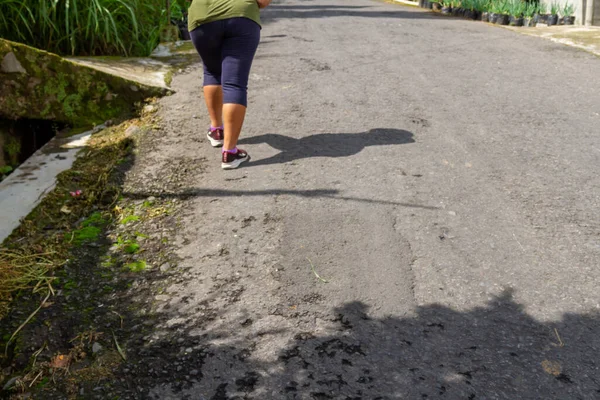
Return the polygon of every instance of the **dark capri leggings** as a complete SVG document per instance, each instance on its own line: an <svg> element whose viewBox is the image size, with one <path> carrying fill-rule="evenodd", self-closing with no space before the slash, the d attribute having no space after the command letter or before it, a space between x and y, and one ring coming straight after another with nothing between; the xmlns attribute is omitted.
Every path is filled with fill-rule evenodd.
<svg viewBox="0 0 600 400"><path fill-rule="evenodd" d="M217 85L222 85L223 91L223 103L228 104L232 103L247 106L247 90L250 68L260 40L260 26L252 20L245 18L231 18L201 25L191 32L191 39L203 62L204 68L204 86Z"/></svg>

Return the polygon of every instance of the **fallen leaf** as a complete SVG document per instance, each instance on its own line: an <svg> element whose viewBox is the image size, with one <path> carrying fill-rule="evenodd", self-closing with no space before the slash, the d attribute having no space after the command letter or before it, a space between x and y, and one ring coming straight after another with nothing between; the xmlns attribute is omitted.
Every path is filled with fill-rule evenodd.
<svg viewBox="0 0 600 400"><path fill-rule="evenodd" d="M66 205L62 207L60 211L65 214L70 214L72 212Z"/></svg>
<svg viewBox="0 0 600 400"><path fill-rule="evenodd" d="M53 358L50 364L51 368L65 368L69 365L71 360L70 356L66 355L59 354Z"/></svg>
<svg viewBox="0 0 600 400"><path fill-rule="evenodd" d="M560 375L562 371L561 364L555 361L544 360L541 364L545 372L551 375L556 376Z"/></svg>

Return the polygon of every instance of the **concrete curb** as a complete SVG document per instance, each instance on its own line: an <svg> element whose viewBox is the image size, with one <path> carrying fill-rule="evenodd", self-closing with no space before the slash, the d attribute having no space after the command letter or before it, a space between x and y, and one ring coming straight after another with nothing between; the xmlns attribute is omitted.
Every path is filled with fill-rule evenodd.
<svg viewBox="0 0 600 400"><path fill-rule="evenodd" d="M0 183L0 244L20 225L22 218L26 217L55 186L57 175L70 168L75 160L80 149L86 146L92 133L104 128L100 126L95 129L69 138L54 138L30 157L27 161L19 166L13 173Z"/></svg>
<svg viewBox="0 0 600 400"><path fill-rule="evenodd" d="M399 3L410 6L415 7L419 7L419 3L415 1L401 0L390 0L395 3Z"/></svg>

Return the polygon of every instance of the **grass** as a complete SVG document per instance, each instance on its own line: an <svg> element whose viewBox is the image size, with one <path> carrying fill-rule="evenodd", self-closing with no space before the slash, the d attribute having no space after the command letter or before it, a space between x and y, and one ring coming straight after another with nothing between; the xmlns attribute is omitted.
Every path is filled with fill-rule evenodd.
<svg viewBox="0 0 600 400"><path fill-rule="evenodd" d="M132 272L139 272L143 271L147 269L147 264L145 261L139 260L140 261L135 261L127 264L126 267L128 269Z"/></svg>
<svg viewBox="0 0 600 400"><path fill-rule="evenodd" d="M20 42L62 55L105 55L148 56L159 42L161 28L167 24L167 14L164 0L0 0L0 36L6 39ZM172 9L176 10L182 7L174 0Z"/></svg>
<svg viewBox="0 0 600 400"><path fill-rule="evenodd" d="M6 315L10 303L19 292L34 290L50 285L53 279L50 275L72 258L72 252L79 247L87 245L100 239L105 228L116 219L113 208L120 195L120 183L114 180L116 161L125 157L133 151L133 139L125 137L125 131L129 124L123 123L92 136L87 152L75 161L72 169L59 175L55 189L45 197L37 207L24 219L22 223L0 247L0 320ZM80 189L83 195L74 197L70 193ZM65 207L70 210L69 214L62 211Z"/></svg>

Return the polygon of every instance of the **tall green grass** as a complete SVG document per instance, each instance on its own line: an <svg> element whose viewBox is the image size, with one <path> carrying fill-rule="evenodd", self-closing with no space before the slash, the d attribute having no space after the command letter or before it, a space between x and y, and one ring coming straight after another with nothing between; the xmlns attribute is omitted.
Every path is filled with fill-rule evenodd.
<svg viewBox="0 0 600 400"><path fill-rule="evenodd" d="M165 5L165 0L0 0L0 37L20 42L63 55L111 55L142 56L150 54L159 41L161 27L167 23Z"/></svg>

